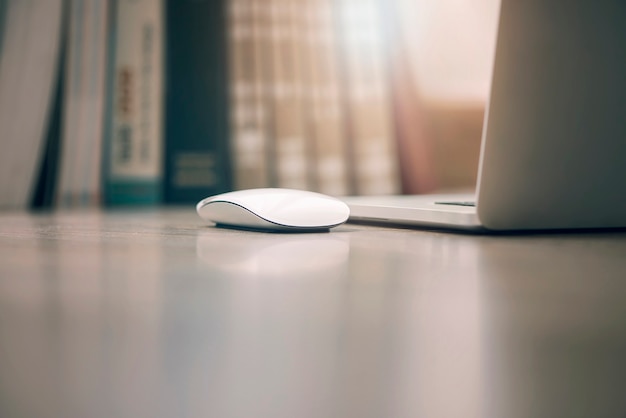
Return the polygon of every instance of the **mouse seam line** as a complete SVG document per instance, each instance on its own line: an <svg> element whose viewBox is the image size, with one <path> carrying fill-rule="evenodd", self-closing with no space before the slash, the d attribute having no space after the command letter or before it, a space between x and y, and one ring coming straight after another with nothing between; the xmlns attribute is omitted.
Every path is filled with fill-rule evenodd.
<svg viewBox="0 0 626 418"><path fill-rule="evenodd" d="M231 204L239 207L265 221L274 225L290 229L319 229L319 226L305 226L307 227L292 226L272 221L254 212L240 204L234 202L223 200L214 200L209 202L202 207L208 206L213 203L220 203ZM330 228L341 225L341 223L337 223L329 226L324 226L324 228Z"/></svg>

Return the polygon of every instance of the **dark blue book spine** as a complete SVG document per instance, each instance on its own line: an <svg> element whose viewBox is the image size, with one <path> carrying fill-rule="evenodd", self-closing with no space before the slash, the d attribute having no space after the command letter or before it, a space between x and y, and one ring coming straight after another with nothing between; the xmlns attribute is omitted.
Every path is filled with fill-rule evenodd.
<svg viewBox="0 0 626 418"><path fill-rule="evenodd" d="M229 140L228 65L226 0L166 0L166 24L165 143L164 164L165 170L164 199L165 203L192 203L210 195L230 190L232 186Z"/></svg>
<svg viewBox="0 0 626 418"><path fill-rule="evenodd" d="M152 205L161 203L163 134L162 124L163 96L163 62L162 58L163 40L163 0L116 0L110 2L107 77L107 98L103 146L104 161L103 176L105 204L110 206L125 205Z"/></svg>

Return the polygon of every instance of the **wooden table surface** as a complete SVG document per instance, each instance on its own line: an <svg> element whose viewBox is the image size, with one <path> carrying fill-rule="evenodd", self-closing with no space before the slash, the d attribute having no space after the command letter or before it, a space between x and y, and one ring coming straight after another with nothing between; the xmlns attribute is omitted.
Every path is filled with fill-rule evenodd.
<svg viewBox="0 0 626 418"><path fill-rule="evenodd" d="M626 232L605 232L499 236L481 236L346 224L327 233L291 234L261 233L214 228L203 224L192 209L155 211L73 212L50 214L0 214L0 417L90 417L265 417L270 418L505 417L626 417Z"/></svg>

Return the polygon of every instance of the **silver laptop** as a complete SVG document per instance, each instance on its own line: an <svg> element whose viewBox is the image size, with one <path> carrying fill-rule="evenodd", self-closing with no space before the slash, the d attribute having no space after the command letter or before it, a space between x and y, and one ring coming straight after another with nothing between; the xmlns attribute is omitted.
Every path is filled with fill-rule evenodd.
<svg viewBox="0 0 626 418"><path fill-rule="evenodd" d="M532 0L502 0L490 96L486 110L476 194L470 195L435 195L344 198L351 208L351 220L472 230L509 230L626 227L626 2L613 0L580 0L558 1Z"/></svg>

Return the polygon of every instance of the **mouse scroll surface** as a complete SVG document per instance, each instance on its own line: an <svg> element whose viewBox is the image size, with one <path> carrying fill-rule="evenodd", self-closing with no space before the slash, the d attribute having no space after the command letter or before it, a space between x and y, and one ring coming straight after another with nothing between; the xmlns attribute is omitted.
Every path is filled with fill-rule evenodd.
<svg viewBox="0 0 626 418"><path fill-rule="evenodd" d="M197 206L198 214L204 219L219 225L246 228L277 230L313 230L328 229L343 223L349 218L349 208L345 203L335 198L314 192L289 189L268 188L244 190L226 193L210 197L199 202Z"/></svg>

